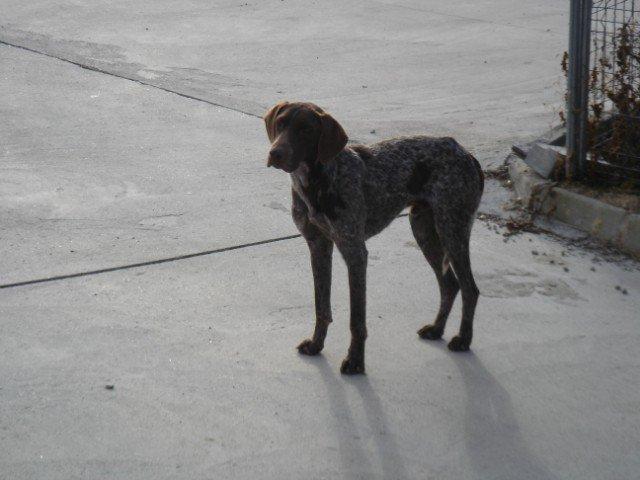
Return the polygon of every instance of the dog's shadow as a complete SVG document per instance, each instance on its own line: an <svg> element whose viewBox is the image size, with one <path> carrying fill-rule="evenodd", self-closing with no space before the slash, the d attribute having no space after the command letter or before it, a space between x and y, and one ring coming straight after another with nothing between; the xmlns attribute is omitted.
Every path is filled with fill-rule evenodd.
<svg viewBox="0 0 640 480"><path fill-rule="evenodd" d="M323 355L311 358L307 357L308 363L317 367L327 392L330 410L335 420L334 427L338 442L339 454L341 458L341 473L350 478L357 479L369 479L380 478L397 480L408 478L405 469L403 460L393 436L389 431L387 418L378 396L366 376L356 376L352 377L344 376L334 371L334 367L328 363ZM373 433L379 466L372 463L377 459L371 451L363 449L363 441L358 435L363 429L356 422L352 416L347 397L347 389L349 385L354 386L362 400L363 409L368 425L368 429ZM382 478L379 472L380 465L382 469Z"/></svg>
<svg viewBox="0 0 640 480"><path fill-rule="evenodd" d="M558 479L529 448L521 432L509 394L472 351L462 354L449 354L460 372L466 394L464 415L465 447L473 468L478 478L509 478L544 480Z"/></svg>
<svg viewBox="0 0 640 480"><path fill-rule="evenodd" d="M477 356L470 352L464 354L447 352L461 373L466 395L464 411L460 413L464 430L465 450L476 478L511 478L545 480L558 479L529 448L521 433L509 394L486 368ZM327 392L330 409L335 420L334 427L338 441L343 473L350 478L359 479L381 478L377 468L382 467L382 479L410 479L405 467L405 461L394 437L388 427L388 420L379 398L366 376L345 377L337 373L323 356L308 358L308 363L317 367ZM379 465L374 465L375 457L371 451L363 449L363 442L357 435L361 429L354 420L349 407L346 389L349 385L354 386L361 398L369 429L373 434Z"/></svg>

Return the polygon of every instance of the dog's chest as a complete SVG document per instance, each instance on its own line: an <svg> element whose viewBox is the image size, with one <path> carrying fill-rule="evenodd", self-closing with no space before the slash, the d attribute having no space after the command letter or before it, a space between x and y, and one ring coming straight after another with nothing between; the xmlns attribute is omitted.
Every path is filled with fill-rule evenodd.
<svg viewBox="0 0 640 480"><path fill-rule="evenodd" d="M331 192L326 182L314 176L306 169L300 169L291 174L293 189L307 207L309 220L315 225L324 231L328 233L332 230L332 224L331 220L336 218L336 207L337 205L335 193Z"/></svg>

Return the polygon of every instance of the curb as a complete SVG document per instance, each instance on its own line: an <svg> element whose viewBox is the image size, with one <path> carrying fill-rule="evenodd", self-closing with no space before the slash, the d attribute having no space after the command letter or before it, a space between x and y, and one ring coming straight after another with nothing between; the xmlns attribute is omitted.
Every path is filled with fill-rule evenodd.
<svg viewBox="0 0 640 480"><path fill-rule="evenodd" d="M511 180L517 194L530 211L550 216L583 231L600 240L613 244L621 250L640 259L640 214L632 214L623 209L600 201L556 186L556 183L542 178L536 173L521 159L516 155L512 153L505 160Z"/></svg>

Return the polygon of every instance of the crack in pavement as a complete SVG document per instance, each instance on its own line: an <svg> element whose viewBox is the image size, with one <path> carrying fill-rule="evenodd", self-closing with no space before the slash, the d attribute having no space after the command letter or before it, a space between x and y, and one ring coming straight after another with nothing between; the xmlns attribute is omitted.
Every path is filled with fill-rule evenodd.
<svg viewBox="0 0 640 480"><path fill-rule="evenodd" d="M186 254L165 258L106 268L48 277L6 284L0 284L0 289L4 289L30 285L50 282L117 271L143 267L178 261L203 256L226 252L241 249L273 243L297 238L302 236L299 234L273 238L264 240L210 250Z"/></svg>
<svg viewBox="0 0 640 480"><path fill-rule="evenodd" d="M170 257L159 259L93 270L84 271L71 274L65 274L5 284L0 284L0 289L4 289L68 279L105 273L142 267L178 261L192 258L220 253L278 242L297 238L301 237L301 233L292 235L284 236L226 247ZM407 217L409 213L401 213L396 218Z"/></svg>
<svg viewBox="0 0 640 480"><path fill-rule="evenodd" d="M0 284L0 289L5 289L57 281L112 272L137 268L173 262L204 256L279 242L303 237L299 233L290 235L225 247L153 260L93 270L89 270L75 273L58 275L23 281L4 284ZM475 219L486 222L492 222L500 225L508 220L507 219L488 213L477 210ZM547 235L561 241L568 240L555 232L539 227L535 227L537 232ZM409 216L409 212L403 212L396 217L396 219Z"/></svg>

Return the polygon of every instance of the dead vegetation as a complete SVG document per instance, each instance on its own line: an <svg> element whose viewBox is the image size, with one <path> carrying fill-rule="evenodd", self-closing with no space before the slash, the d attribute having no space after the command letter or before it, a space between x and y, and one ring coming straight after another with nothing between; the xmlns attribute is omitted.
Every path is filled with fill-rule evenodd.
<svg viewBox="0 0 640 480"><path fill-rule="evenodd" d="M640 187L640 33L636 24L625 23L605 41L597 35L593 36L592 54L593 59L589 77L589 109L587 121L587 137L589 152L586 183L590 185L614 184L637 194ZM568 72L568 53L564 52L561 65L566 76ZM565 113L561 110L560 119L565 122Z"/></svg>

